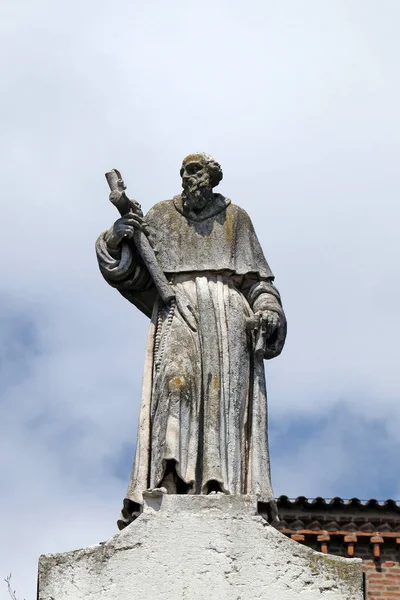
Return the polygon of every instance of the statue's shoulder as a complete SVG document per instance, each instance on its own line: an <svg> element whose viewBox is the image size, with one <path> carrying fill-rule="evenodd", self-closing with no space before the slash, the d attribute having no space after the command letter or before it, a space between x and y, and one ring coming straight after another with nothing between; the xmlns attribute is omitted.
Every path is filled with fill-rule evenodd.
<svg viewBox="0 0 400 600"><path fill-rule="evenodd" d="M168 212L174 208L174 202L171 198L171 200L162 200L150 208L149 213L148 211L147 216L153 215L157 215L159 214Z"/></svg>
<svg viewBox="0 0 400 600"><path fill-rule="evenodd" d="M227 212L228 211L237 219L245 221L251 221L250 217L246 211L238 205L231 202L227 208Z"/></svg>
<svg viewBox="0 0 400 600"><path fill-rule="evenodd" d="M146 219L156 218L160 216L164 215L172 211L175 211L174 202L172 198L167 200L161 201L154 205L148 212L146 216Z"/></svg>
<svg viewBox="0 0 400 600"><path fill-rule="evenodd" d="M231 203L227 209L227 214L235 225L236 230L238 233L238 235L245 236L255 236L255 228L253 224L252 220L246 210L235 204Z"/></svg>

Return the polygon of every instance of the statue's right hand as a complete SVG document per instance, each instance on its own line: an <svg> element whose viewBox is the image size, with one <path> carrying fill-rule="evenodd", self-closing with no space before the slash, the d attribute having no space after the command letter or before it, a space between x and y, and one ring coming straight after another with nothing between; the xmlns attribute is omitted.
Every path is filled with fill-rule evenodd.
<svg viewBox="0 0 400 600"><path fill-rule="evenodd" d="M123 240L129 240L133 238L135 230L142 230L143 226L143 219L140 214L130 213L118 219L111 228L107 237L107 243L111 248L115 248L119 246Z"/></svg>

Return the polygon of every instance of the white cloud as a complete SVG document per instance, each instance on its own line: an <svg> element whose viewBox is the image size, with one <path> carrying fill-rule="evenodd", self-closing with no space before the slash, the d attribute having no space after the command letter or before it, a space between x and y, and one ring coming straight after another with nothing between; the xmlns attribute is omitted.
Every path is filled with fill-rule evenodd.
<svg viewBox="0 0 400 600"><path fill-rule="evenodd" d="M331 414L340 403L366 431L375 418L383 422L382 433L397 450L400 413L396 342L400 335L397 230L399 184L397 160L400 143L398 61L400 46L396 29L400 8L394 0L378 5L373 1L301 2L203 2L201 6L175 0L171 2L28 2L19 1L1 8L2 132L1 148L3 213L1 267L2 378L1 423L2 511L0 573L14 572L14 586L28 599L34 597L36 562L39 553L73 548L105 539L113 530L129 472L116 474L115 464L135 438L147 320L102 281L95 262L93 241L117 216L108 202L104 171L116 166L123 172L130 193L146 207L179 191L179 162L188 152L199 149L212 153L222 164L226 175L220 189L250 212L282 293L289 320L288 345L280 358L267 364L271 412L274 428L296 418L302 422ZM280 492L333 494L333 481L355 476L358 463L349 463L336 443L323 455L328 463L337 452L333 478L327 478L325 468L311 468L321 445L320 434L311 428L301 460L310 467L312 483L295 476L288 454L275 454L274 477ZM21 334L22 327L30 327L34 340ZM378 443L371 461L378 461L382 448Z"/></svg>

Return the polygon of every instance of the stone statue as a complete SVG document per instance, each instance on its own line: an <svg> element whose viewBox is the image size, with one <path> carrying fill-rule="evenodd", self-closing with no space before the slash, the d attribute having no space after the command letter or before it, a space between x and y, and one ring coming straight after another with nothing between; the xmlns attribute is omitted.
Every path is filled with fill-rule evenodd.
<svg viewBox="0 0 400 600"><path fill-rule="evenodd" d="M144 218L139 204L127 198L122 180L114 187L109 198L118 206L122 215L111 228L98 237L96 249L100 270L106 281L151 319L146 353L136 454L127 494L118 525L122 529L140 513L144 490L164 487L169 494L209 494L215 492L236 495L251 494L276 509L271 486L267 428L267 402L263 359L271 359L282 352L286 334L286 321L279 294L273 283L274 277L267 263L247 213L213 190L222 179L222 168L210 155L196 152L185 158L180 171L183 191L172 199L157 203Z"/></svg>

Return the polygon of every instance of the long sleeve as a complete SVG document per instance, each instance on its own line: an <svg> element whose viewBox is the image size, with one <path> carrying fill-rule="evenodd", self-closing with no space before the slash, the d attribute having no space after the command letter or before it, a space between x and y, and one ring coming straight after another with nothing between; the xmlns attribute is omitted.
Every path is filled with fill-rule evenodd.
<svg viewBox="0 0 400 600"><path fill-rule="evenodd" d="M100 271L109 285L115 288L127 299L136 306L145 314L151 318L152 311L157 294L150 275L133 245L126 243L122 244L120 248L114 250L109 247L107 243L108 231L104 231L98 238L96 242L96 253Z"/></svg>

